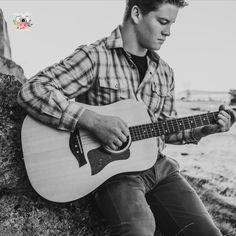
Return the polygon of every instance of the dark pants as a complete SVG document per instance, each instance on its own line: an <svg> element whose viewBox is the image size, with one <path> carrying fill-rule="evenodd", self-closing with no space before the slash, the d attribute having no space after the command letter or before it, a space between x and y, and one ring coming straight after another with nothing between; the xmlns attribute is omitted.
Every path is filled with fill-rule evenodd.
<svg viewBox="0 0 236 236"><path fill-rule="evenodd" d="M156 227L169 236L221 236L220 232L216 227L206 209L194 190L182 176L179 171L179 166L177 162L171 158L162 155L162 156L150 170L138 173L133 173L121 174L113 177L99 187L95 194L95 198L100 209L111 226L111 236L151 236L155 235Z"/></svg>

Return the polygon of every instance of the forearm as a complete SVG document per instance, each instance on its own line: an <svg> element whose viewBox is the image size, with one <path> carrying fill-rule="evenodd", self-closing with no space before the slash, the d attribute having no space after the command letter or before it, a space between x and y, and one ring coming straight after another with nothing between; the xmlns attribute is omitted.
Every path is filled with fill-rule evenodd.
<svg viewBox="0 0 236 236"><path fill-rule="evenodd" d="M86 109L82 112L82 113L76 124L76 128L82 128L92 131L94 129L97 119L98 119L97 115L98 114L93 111Z"/></svg>
<svg viewBox="0 0 236 236"><path fill-rule="evenodd" d="M84 109L77 103L69 100L57 89L52 87L48 81L47 86L43 77L37 80L39 81L27 81L19 92L17 100L20 105L31 115L42 122L52 126L59 129L69 131L74 131L77 121L82 113Z"/></svg>
<svg viewBox="0 0 236 236"><path fill-rule="evenodd" d="M173 134L166 136L165 137L165 142L169 144L179 145L188 144L198 144L198 143L204 135L201 132L201 128L194 128L196 129L187 130L183 131Z"/></svg>
<svg viewBox="0 0 236 236"><path fill-rule="evenodd" d="M59 63L47 68L36 75L24 84L18 95L18 103L29 112L32 116L61 130L72 131L75 129L77 122L84 110L78 103L70 100L83 93L85 93L93 85L95 76L94 77L93 71L94 65L91 59L82 49L78 49L70 56L63 60Z"/></svg>

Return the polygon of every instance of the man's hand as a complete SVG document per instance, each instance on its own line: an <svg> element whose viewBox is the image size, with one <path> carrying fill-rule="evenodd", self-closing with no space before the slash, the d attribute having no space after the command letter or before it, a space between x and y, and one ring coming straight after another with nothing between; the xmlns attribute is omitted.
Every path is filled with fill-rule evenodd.
<svg viewBox="0 0 236 236"><path fill-rule="evenodd" d="M79 121L77 125L79 127L80 126L85 128L91 131L103 144L108 146L109 147L114 150L117 150L123 143L127 141L127 137L130 135L129 130L127 125L123 120L118 117L110 116L105 116L86 109L80 118Z"/></svg>
<svg viewBox="0 0 236 236"><path fill-rule="evenodd" d="M231 109L227 109L227 112L225 111L226 109L224 105L221 105L219 108L219 113L217 119L217 124L213 125L208 125L203 127L202 130L201 130L204 135L204 136L220 132L224 132L229 131L233 124L235 123L236 119L236 113L235 111Z"/></svg>

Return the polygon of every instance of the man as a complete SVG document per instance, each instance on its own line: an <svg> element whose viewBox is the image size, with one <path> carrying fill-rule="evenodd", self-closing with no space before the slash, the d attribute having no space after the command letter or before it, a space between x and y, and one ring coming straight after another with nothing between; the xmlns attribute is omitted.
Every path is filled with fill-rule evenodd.
<svg viewBox="0 0 236 236"><path fill-rule="evenodd" d="M82 127L89 130L105 145L116 151L129 138L129 130L127 124L120 117L105 116L84 108L80 105L75 101L94 105L104 105L116 102L123 99L135 99L141 101L146 105L153 123L160 119L168 119L175 116L174 103L174 81L173 70L153 50L159 50L170 33L171 26L175 22L179 9L188 4L183 0L128 0L122 25L116 28L109 37L100 40L88 46L82 46L76 49L74 53L59 63L45 69L26 82L18 95L18 102L33 116L50 125L62 130L73 131L78 128ZM226 111L221 107L216 125L210 125L163 137L157 138L157 160L154 166L145 171L130 173L123 173L112 177L95 191L95 198L99 207L111 226L111 235L136 236L153 236L157 227L168 235L215 236L221 235L196 193L181 175L179 171L179 165L175 160L162 154L165 143L183 144L190 143L197 143L204 136L215 133L229 130L236 118L236 113L232 110ZM76 97L76 101L68 100Z"/></svg>

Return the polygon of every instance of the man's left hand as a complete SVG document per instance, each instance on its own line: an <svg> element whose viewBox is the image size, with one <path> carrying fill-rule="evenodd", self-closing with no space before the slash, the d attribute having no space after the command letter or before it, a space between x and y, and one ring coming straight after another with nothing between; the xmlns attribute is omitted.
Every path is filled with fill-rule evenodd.
<svg viewBox="0 0 236 236"><path fill-rule="evenodd" d="M219 112L217 118L217 124L204 126L202 129L202 134L203 132L204 136L220 132L225 132L229 131L233 124L235 123L236 119L236 112L232 109L227 109L227 111L226 112L226 107L223 105L222 104L219 108Z"/></svg>

